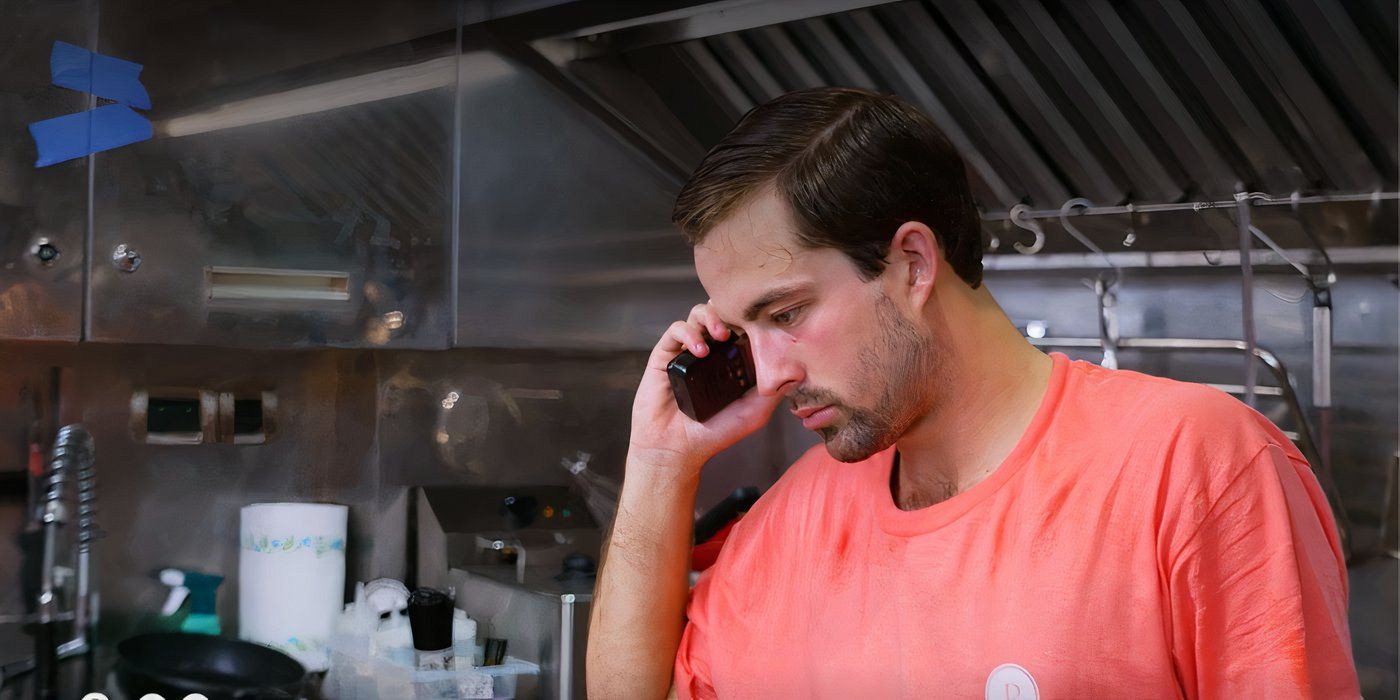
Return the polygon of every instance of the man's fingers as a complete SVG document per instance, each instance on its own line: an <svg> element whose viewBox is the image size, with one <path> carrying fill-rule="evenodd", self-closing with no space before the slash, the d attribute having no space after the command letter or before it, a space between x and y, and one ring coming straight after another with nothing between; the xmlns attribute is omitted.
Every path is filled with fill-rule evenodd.
<svg viewBox="0 0 1400 700"><path fill-rule="evenodd" d="M702 357L708 353L708 347L701 325L687 321L679 321L672 324L667 335L679 344L677 350L683 349L688 350L698 357Z"/></svg>
<svg viewBox="0 0 1400 700"><path fill-rule="evenodd" d="M727 325L719 317L710 304L699 304L692 308L688 321L701 324L708 332L711 337L717 340L727 340L731 332Z"/></svg>
<svg viewBox="0 0 1400 700"><path fill-rule="evenodd" d="M651 353L648 364L651 368L664 370L668 363L684 350L688 350L697 356L703 356L709 352L700 326L687 321L676 321L668 328Z"/></svg>
<svg viewBox="0 0 1400 700"><path fill-rule="evenodd" d="M699 358L709 354L707 337L722 341L729 339L732 334L731 330L718 316L710 304L696 304L691 310L687 320L674 322L667 330L653 351L649 360L649 366L656 369L663 369L677 355L686 349Z"/></svg>

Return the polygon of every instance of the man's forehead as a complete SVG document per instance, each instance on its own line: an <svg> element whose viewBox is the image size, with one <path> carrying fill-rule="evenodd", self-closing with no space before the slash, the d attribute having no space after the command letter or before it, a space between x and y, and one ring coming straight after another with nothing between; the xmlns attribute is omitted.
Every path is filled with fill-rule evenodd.
<svg viewBox="0 0 1400 700"><path fill-rule="evenodd" d="M702 284L711 297L711 303L727 322L738 322L749 305L772 288L792 281L795 276L800 276L800 263L811 251L798 242L795 226L786 206L776 195L766 193L756 197L716 225L695 248L696 269Z"/></svg>
<svg viewBox="0 0 1400 700"><path fill-rule="evenodd" d="M723 264L750 263L759 266L771 265L774 259L785 262L791 261L801 251L796 232L796 224L786 203L775 193L770 190L756 196L716 224L696 247L697 259L704 254L711 262Z"/></svg>

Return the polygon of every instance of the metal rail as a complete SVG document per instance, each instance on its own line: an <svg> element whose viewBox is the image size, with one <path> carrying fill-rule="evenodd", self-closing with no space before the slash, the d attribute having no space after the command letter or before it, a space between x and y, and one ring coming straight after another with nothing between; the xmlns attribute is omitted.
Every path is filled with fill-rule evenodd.
<svg viewBox="0 0 1400 700"><path fill-rule="evenodd" d="M1296 205L1344 202L1376 202L1400 199L1400 192L1377 191L1366 193L1345 193L1325 195L1278 197L1260 193L1242 193L1235 198L1223 200L1171 203L1128 204L1113 206L1079 207L1069 213L1078 216L1117 215L1144 213L1188 211L1203 211L1209 209L1233 208L1238 206L1239 197L1248 197L1254 206ZM1061 209L1027 210L1016 213L1016 219L1058 219L1061 214ZM998 221L1012 219L1013 215L1009 212L984 212L981 217L985 221Z"/></svg>
<svg viewBox="0 0 1400 700"><path fill-rule="evenodd" d="M1108 266L1124 269L1165 269L1198 268L1229 269L1239 265L1242 256L1236 247L1228 250L1208 249L1176 251L1128 251L1106 252L1101 256L1094 253L1044 253L1032 256L1013 254L985 255L983 261L985 271L1071 270L1102 269ZM1391 246L1329 248L1327 258L1314 248L1283 248L1283 256L1271 249L1251 249L1249 256L1254 268L1286 266L1297 263L1307 266L1339 266L1400 265L1400 247Z"/></svg>

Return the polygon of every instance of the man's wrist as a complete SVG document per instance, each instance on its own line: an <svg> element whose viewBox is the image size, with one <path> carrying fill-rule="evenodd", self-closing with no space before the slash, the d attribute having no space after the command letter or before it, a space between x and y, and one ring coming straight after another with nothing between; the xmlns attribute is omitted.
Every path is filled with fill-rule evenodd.
<svg viewBox="0 0 1400 700"><path fill-rule="evenodd" d="M625 476L630 478L635 474L642 479L652 480L673 481L679 486L693 480L697 485L700 471L707 460L671 448L646 447L631 443L629 447L625 468Z"/></svg>
<svg viewBox="0 0 1400 700"><path fill-rule="evenodd" d="M623 511L639 516L645 521L658 522L677 512L684 512L687 518L691 517L699 487L699 478L702 464L694 465L673 455L640 455L634 450L628 455L619 503L619 517L623 519Z"/></svg>
<svg viewBox="0 0 1400 700"><path fill-rule="evenodd" d="M660 463L644 461L629 455L616 514L610 535L610 548L633 552L648 552L667 551L673 546L674 538L687 538L695 506L699 483L699 469L682 469L665 462Z"/></svg>

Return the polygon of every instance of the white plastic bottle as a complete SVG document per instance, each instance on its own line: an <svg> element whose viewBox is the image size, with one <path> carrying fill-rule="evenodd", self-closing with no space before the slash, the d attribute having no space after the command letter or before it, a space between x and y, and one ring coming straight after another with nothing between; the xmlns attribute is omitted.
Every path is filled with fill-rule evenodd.
<svg viewBox="0 0 1400 700"><path fill-rule="evenodd" d="M477 625L475 621L468 617L462 609L454 609L454 615L452 633L453 640L454 668L459 669L466 669L474 667L474 649Z"/></svg>

